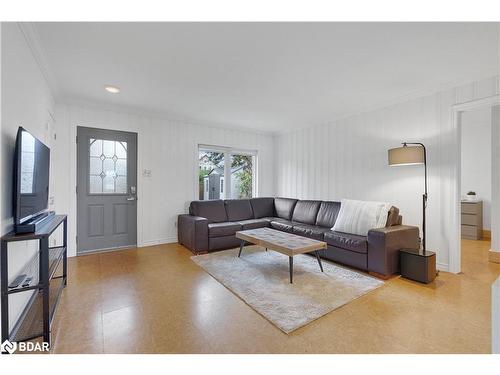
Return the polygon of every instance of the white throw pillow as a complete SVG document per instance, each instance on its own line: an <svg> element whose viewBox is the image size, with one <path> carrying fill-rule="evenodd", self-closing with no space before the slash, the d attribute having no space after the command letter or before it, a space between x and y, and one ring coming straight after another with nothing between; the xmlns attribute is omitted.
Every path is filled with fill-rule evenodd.
<svg viewBox="0 0 500 375"><path fill-rule="evenodd" d="M389 210L391 206L388 203L342 199L339 215L332 230L342 232L366 236L370 229L385 227Z"/></svg>

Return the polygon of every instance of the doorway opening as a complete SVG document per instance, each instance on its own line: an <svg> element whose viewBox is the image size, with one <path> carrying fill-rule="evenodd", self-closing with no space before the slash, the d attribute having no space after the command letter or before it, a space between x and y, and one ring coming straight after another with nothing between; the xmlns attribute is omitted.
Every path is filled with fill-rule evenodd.
<svg viewBox="0 0 500 375"><path fill-rule="evenodd" d="M463 249L475 251L481 240L485 243L479 248L483 250L490 247L491 236L492 164L492 114L491 108L484 107L462 112L461 117L461 178L460 182L461 202L460 212L461 216L461 241Z"/></svg>
<svg viewBox="0 0 500 375"><path fill-rule="evenodd" d="M455 193L456 201L455 216L456 230L453 241L457 245L450 248L450 271L456 273L461 272L461 259L467 254L462 254L462 247L469 249L476 248L484 252L485 248L492 249L492 237L500 235L495 229L495 205L500 205L500 195L495 193L500 187L500 174L500 154L496 150L498 143L495 139L500 135L500 127L498 123L500 111L500 96L496 96L453 106L454 124L458 132L456 187Z"/></svg>

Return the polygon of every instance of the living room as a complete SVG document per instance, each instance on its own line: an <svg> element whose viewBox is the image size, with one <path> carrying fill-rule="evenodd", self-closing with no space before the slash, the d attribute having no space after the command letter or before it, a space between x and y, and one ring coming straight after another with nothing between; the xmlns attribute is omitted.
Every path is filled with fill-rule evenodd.
<svg viewBox="0 0 500 375"><path fill-rule="evenodd" d="M70 354L500 354L500 155L497 150L500 134L500 22L467 22L153 22L110 22L78 22L72 17L25 22L17 17L1 22L1 215L2 352Z"/></svg>

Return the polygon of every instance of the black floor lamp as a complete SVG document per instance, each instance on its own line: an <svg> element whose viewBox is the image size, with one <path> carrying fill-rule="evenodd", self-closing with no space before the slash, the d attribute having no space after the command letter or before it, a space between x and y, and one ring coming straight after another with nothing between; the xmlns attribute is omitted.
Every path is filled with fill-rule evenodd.
<svg viewBox="0 0 500 375"><path fill-rule="evenodd" d="M423 218L422 229L422 248L425 255L426 248L426 210L428 194L427 193L427 170L426 149L424 144L420 143L414 143L404 142L402 147L395 148L388 150L388 160L390 166L395 166L410 165L423 164L424 166L425 190L422 199Z"/></svg>
<svg viewBox="0 0 500 375"><path fill-rule="evenodd" d="M423 212L422 227L422 250L408 249L400 249L401 258L400 263L402 276L407 278L425 283L429 283L433 281L436 275L436 256L435 252L427 251L426 246L426 211L428 195L427 192L427 158L425 145L421 143L414 143L404 142L401 147L395 148L388 150L388 161L390 166L396 166L422 164L424 165L425 190L422 199L422 208Z"/></svg>

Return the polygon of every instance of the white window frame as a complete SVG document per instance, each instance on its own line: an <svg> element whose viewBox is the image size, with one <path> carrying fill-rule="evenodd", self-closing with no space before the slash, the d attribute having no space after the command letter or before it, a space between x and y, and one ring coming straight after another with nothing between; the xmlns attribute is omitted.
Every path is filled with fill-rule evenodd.
<svg viewBox="0 0 500 375"><path fill-rule="evenodd" d="M224 154L224 195L225 199L230 199L231 193L231 155L233 154L253 156L252 171L252 197L258 197L258 150L252 150L204 144L198 144L196 152L196 169L195 175L196 187L195 191L197 191L199 182L198 175L199 163L198 163L200 151L207 151L223 153ZM198 199L197 194L194 199ZM230 178L225 178L227 175Z"/></svg>

